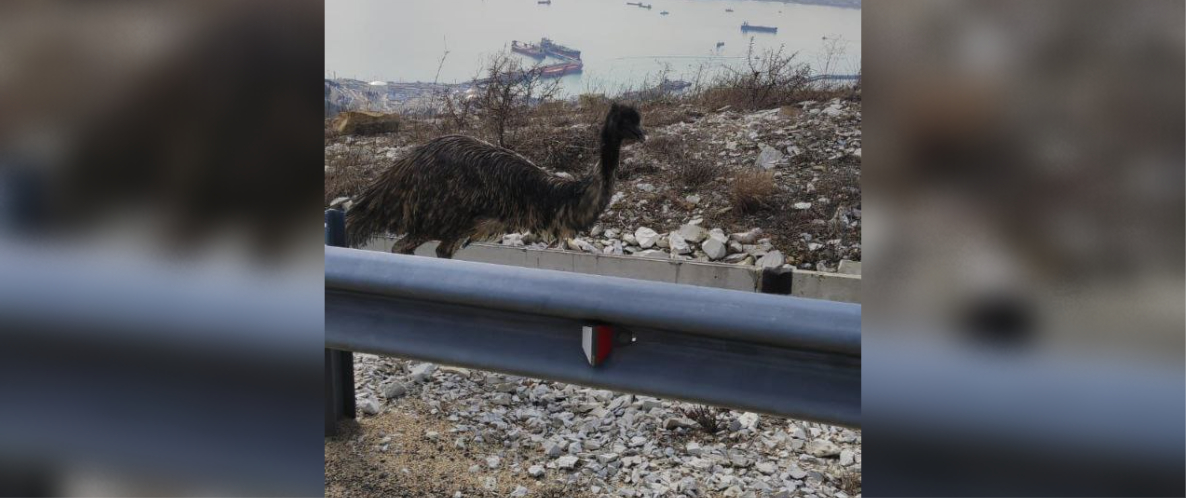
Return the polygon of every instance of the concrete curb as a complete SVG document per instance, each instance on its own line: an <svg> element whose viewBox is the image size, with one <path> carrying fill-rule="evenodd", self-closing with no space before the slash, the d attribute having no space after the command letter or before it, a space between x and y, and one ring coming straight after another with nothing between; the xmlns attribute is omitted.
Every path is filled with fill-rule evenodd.
<svg viewBox="0 0 1186 498"><path fill-rule="evenodd" d="M475 243L457 252L454 257L461 260L600 275L756 292L788 294L799 297L856 303L860 302L860 275L796 270L765 270L752 266L598 254L546 249L542 250L483 243ZM381 238L366 246L365 250L389 251L395 241ZM430 242L419 247L414 254L433 257L437 242Z"/></svg>

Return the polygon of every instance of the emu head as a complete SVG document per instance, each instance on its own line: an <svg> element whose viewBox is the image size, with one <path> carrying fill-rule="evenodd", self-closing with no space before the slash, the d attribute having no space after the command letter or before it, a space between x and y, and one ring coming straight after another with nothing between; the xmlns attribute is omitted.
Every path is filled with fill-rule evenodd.
<svg viewBox="0 0 1186 498"><path fill-rule="evenodd" d="M645 133L641 126L641 114L632 106L613 103L607 115L605 126L605 131L612 136L620 139L645 141Z"/></svg>

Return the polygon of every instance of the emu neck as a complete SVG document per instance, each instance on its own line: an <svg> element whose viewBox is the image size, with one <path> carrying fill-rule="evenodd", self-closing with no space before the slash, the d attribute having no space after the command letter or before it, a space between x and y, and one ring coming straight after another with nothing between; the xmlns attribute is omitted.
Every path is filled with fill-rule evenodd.
<svg viewBox="0 0 1186 498"><path fill-rule="evenodd" d="M580 183L579 195L564 202L558 214L557 223L565 231L579 232L589 229L597 220L608 204L612 196L614 183L614 175L619 163L622 139L613 136L603 129L601 140L601 153L600 162Z"/></svg>
<svg viewBox="0 0 1186 498"><path fill-rule="evenodd" d="M604 183L608 184L612 183L613 176L619 164L622 139L611 134L607 129L603 129L601 136L601 152L599 168L597 172L601 176Z"/></svg>

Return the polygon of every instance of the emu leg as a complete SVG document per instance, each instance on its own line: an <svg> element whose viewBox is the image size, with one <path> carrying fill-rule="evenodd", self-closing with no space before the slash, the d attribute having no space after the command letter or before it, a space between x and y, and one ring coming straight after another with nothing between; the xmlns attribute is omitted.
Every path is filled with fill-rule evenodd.
<svg viewBox="0 0 1186 498"><path fill-rule="evenodd" d="M441 240L436 249L436 254L438 258L451 259L456 251L461 247L462 240L458 239L451 240Z"/></svg>
<svg viewBox="0 0 1186 498"><path fill-rule="evenodd" d="M404 238L394 244L391 250L392 253L401 254L413 254L415 249L427 241L427 240L421 237L415 237L411 235L406 235Z"/></svg>

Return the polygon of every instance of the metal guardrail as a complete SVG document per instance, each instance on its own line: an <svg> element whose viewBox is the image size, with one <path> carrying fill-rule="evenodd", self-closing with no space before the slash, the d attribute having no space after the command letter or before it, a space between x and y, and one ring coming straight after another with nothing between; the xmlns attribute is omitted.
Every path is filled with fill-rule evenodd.
<svg viewBox="0 0 1186 498"><path fill-rule="evenodd" d="M327 349L406 357L616 390L684 400L854 427L860 426L860 305L638 280L326 247L325 264L325 337ZM581 343L582 325L607 323L632 331L636 342L616 350L606 363L593 368L586 362ZM341 367L327 364L327 381L344 377ZM345 406L327 406L327 416L343 417ZM330 405L353 396L351 392L326 396ZM353 386L330 382L344 390Z"/></svg>

